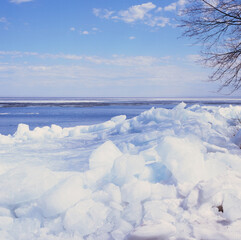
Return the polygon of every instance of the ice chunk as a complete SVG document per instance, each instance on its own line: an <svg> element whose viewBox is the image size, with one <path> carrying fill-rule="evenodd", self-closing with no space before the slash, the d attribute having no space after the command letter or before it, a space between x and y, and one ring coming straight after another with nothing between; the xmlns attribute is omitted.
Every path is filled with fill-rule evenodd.
<svg viewBox="0 0 241 240"><path fill-rule="evenodd" d="M41 219L42 217L42 216L41 212L39 208L35 202L32 203L24 204L23 204L14 210L14 212L17 218L34 218Z"/></svg>
<svg viewBox="0 0 241 240"><path fill-rule="evenodd" d="M78 204L68 210L65 215L64 220L64 227L69 231L76 231L80 233L80 234L84 236L93 233L104 225L108 214L109 213L109 209L103 204L98 202L94 202L94 201L90 199L88 200L80 201Z"/></svg>
<svg viewBox="0 0 241 240"><path fill-rule="evenodd" d="M177 110L181 110L185 108L187 104L183 102L180 103L176 106L173 108L173 111Z"/></svg>
<svg viewBox="0 0 241 240"><path fill-rule="evenodd" d="M228 221L232 222L238 220L236 219L241 219L241 198L240 198L236 196L231 193L226 193L224 197L223 204L223 215Z"/></svg>
<svg viewBox="0 0 241 240"><path fill-rule="evenodd" d="M139 225L142 219L143 212L142 211L142 205L141 203L133 202L135 203L131 203L126 206L122 214L123 218L130 223L134 225Z"/></svg>
<svg viewBox="0 0 241 240"><path fill-rule="evenodd" d="M176 189L174 185L166 185L158 183L151 185L151 197L153 200L168 199L175 199L177 195Z"/></svg>
<svg viewBox="0 0 241 240"><path fill-rule="evenodd" d="M95 190L104 184L108 183L109 182L108 173L105 168L101 167L103 168L97 168L89 170L83 173L83 181L85 186L90 189Z"/></svg>
<svg viewBox="0 0 241 240"><path fill-rule="evenodd" d="M144 217L143 221L146 222L150 221L151 222L157 222L161 220L165 219L166 222L175 223L175 218L171 215L168 212L168 210L167 205L163 204L163 202L161 201L148 201L144 203Z"/></svg>
<svg viewBox="0 0 241 240"><path fill-rule="evenodd" d="M7 230L11 229L11 228L13 224L13 218L6 216L0 216L0 229L6 229L4 230L8 229Z"/></svg>
<svg viewBox="0 0 241 240"><path fill-rule="evenodd" d="M15 240L13 236L9 235L11 234L6 231L2 230L0 230L0 239L9 240Z"/></svg>
<svg viewBox="0 0 241 240"><path fill-rule="evenodd" d="M104 190L109 196L110 201L113 201L117 203L121 203L121 195L120 188L112 183L107 184L105 187L104 185Z"/></svg>
<svg viewBox="0 0 241 240"><path fill-rule="evenodd" d="M186 199L185 200L183 204L184 208L187 209L197 206L198 206L199 202L198 203L199 197L199 190L198 188L194 188L190 193Z"/></svg>
<svg viewBox="0 0 241 240"><path fill-rule="evenodd" d="M138 155L134 155L124 154L124 155L120 157L115 160L112 172L112 174L114 181L116 184L121 185L128 181L134 176L136 176L140 174L144 171L145 163L145 162L142 156Z"/></svg>
<svg viewBox="0 0 241 240"><path fill-rule="evenodd" d="M174 234L175 236L176 228L171 224L163 221L160 223L156 224L150 223L143 226L138 227L135 229L134 230L127 239L130 240L149 240L156 239L169 240Z"/></svg>
<svg viewBox="0 0 241 240"><path fill-rule="evenodd" d="M0 177L0 204L15 204L32 200L37 198L41 196L44 192L48 190L56 184L58 183L61 177L59 174L55 173L44 167L38 166L39 167L23 165L19 164L18 167L11 169L2 175Z"/></svg>
<svg viewBox="0 0 241 240"><path fill-rule="evenodd" d="M114 240L121 240L125 239L125 236L129 234L129 232L133 229L132 225L127 222L123 220L120 220L118 228L116 230L112 231L111 236L112 236Z"/></svg>
<svg viewBox="0 0 241 240"><path fill-rule="evenodd" d="M13 237L13 239L25 240L26 239L36 239L40 234L40 226L41 224L39 220L35 218L18 218L14 220L14 223L11 229L11 234Z"/></svg>
<svg viewBox="0 0 241 240"><path fill-rule="evenodd" d="M0 207L0 216L4 216L11 217L12 216L11 212L8 208Z"/></svg>
<svg viewBox="0 0 241 240"><path fill-rule="evenodd" d="M92 153L89 159L89 165L90 169L100 168L104 168L108 172L110 171L113 165L115 159L121 156L122 154L118 148L110 141L107 141L95 150Z"/></svg>
<svg viewBox="0 0 241 240"><path fill-rule="evenodd" d="M203 153L201 152L202 147L199 141L196 139L174 137L166 136L157 148L157 150L160 155L163 162L171 172L177 180L177 181L181 183L186 182L191 182L195 184L206 177L206 173Z"/></svg>
<svg viewBox="0 0 241 240"><path fill-rule="evenodd" d="M219 152L228 153L227 149L220 147L219 147L215 145L204 142L203 143L203 144L207 149L208 152Z"/></svg>
<svg viewBox="0 0 241 240"><path fill-rule="evenodd" d="M82 175L75 175L77 176L72 176L60 183L56 186L54 187L48 192L39 200L39 205L45 217L51 217L63 212L81 200L86 199L90 197L91 191L88 189L84 189L83 186Z"/></svg>
<svg viewBox="0 0 241 240"><path fill-rule="evenodd" d="M3 145L13 144L14 142L14 138L13 138L9 135L7 136L0 134L0 144Z"/></svg>
<svg viewBox="0 0 241 240"><path fill-rule="evenodd" d="M151 194L151 185L149 182L145 181L137 180L136 179L123 185L122 189L121 187L122 200L125 202L131 203L136 202L140 202L149 198Z"/></svg>
<svg viewBox="0 0 241 240"><path fill-rule="evenodd" d="M53 134L52 133L52 137L59 138L64 137L63 133L63 129L59 126L54 124L52 124L50 129Z"/></svg>
<svg viewBox="0 0 241 240"><path fill-rule="evenodd" d="M162 163L160 162L154 162L147 165L146 164L145 171L141 174L140 178L144 180L148 180L150 182L157 183L161 182L168 183L170 184L175 182L175 179L173 179L173 176L169 169Z"/></svg>
<svg viewBox="0 0 241 240"><path fill-rule="evenodd" d="M28 134L29 130L29 126L25 124L19 124L16 132L14 135L16 137L21 137L25 135L26 134Z"/></svg>
<svg viewBox="0 0 241 240"><path fill-rule="evenodd" d="M112 118L111 117L111 121L115 122L116 123L120 123L125 121L126 119L126 115L118 115L120 116L116 116Z"/></svg>
<svg viewBox="0 0 241 240"><path fill-rule="evenodd" d="M235 135L233 139L234 143L238 145L240 148L241 146L241 129L239 129L237 133Z"/></svg>
<svg viewBox="0 0 241 240"><path fill-rule="evenodd" d="M14 135L14 138L21 141L24 141L28 139L30 134L30 130L28 125L24 124L19 124L17 130Z"/></svg>

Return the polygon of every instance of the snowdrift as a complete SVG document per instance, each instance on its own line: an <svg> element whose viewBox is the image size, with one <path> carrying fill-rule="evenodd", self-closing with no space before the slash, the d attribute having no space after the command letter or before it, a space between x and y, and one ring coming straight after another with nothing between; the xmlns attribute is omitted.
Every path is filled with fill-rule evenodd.
<svg viewBox="0 0 241 240"><path fill-rule="evenodd" d="M240 125L241 107L219 107L194 105L188 108L183 102L171 110L153 108L130 120L123 116L117 116L106 122L97 125L62 128L56 125L30 130L27 125L19 124L15 135L0 135L0 239L13 240L61 240L74 239L103 240L171 239L203 239L208 240L241 239L241 134Z"/></svg>

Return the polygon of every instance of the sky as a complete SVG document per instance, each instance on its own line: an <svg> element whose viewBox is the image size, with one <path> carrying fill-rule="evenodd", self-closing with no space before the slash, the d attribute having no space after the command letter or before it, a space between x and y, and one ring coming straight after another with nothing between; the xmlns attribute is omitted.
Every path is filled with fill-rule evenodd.
<svg viewBox="0 0 241 240"><path fill-rule="evenodd" d="M177 25L180 11L185 8L185 0L155 0L151 1L133 0L90 0L86 1L80 0L0 0L0 97L111 97L214 97L227 96L217 92L221 84L207 81L211 70L199 64L200 45L194 44L194 40L181 37L182 31ZM239 91L232 95L239 96Z"/></svg>

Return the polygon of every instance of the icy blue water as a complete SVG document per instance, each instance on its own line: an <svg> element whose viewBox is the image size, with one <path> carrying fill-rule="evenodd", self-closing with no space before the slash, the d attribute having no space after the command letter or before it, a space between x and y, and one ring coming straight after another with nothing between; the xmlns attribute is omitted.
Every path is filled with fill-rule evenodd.
<svg viewBox="0 0 241 240"><path fill-rule="evenodd" d="M71 127L79 125L90 125L106 121L115 116L122 115L126 115L129 119L152 107L162 107L170 109L178 103L184 101L190 105L197 103L213 104L215 105L219 104L222 105L231 104L236 105L241 103L240 99L191 99L174 99L152 98L0 98L0 133L5 135L10 134L14 134L19 123L29 124L31 130L37 127L49 126L53 123L62 127Z"/></svg>
<svg viewBox="0 0 241 240"><path fill-rule="evenodd" d="M150 109L150 106L109 106L87 107L71 107L73 106L65 107L52 106L32 107L24 107L0 108L0 133L5 135L8 134L13 134L16 130L19 123L23 123L29 125L31 130L36 127L50 126L51 124L55 124L64 127L71 127L79 125L89 125L98 123L103 122L108 120L114 116L125 114L129 118L133 117L137 115L146 109Z"/></svg>

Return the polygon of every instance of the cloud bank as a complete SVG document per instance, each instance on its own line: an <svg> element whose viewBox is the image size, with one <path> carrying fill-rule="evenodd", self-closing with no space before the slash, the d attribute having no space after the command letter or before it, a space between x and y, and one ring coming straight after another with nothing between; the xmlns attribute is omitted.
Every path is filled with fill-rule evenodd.
<svg viewBox="0 0 241 240"><path fill-rule="evenodd" d="M10 0L11 3L19 4L27 2L31 2L34 0Z"/></svg>
<svg viewBox="0 0 241 240"><path fill-rule="evenodd" d="M90 95L87 89L92 89L91 95L97 95L100 90L103 89L103 94L112 94L118 96L130 96L130 94L137 96L166 96L167 92L171 96L173 89L178 89L178 94L184 96L190 93L190 89L197 89L200 94L200 84L204 86L203 80L207 79L207 74L200 69L191 69L187 66L181 66L174 62L171 56L165 56L160 58L149 56L128 56L114 55L108 58L97 56L90 56L67 54L41 54L34 52L22 52L0 51L0 94L4 95L6 91L10 94L9 89L15 94L18 92L36 92L42 96L46 90L52 90L51 94L55 94L55 87L60 92L68 93L67 88L70 92ZM187 58L186 64L188 65L193 56ZM27 62L33 62L33 57L35 64ZM105 89L112 89L110 92ZM124 88L126 92L122 92Z"/></svg>
<svg viewBox="0 0 241 240"><path fill-rule="evenodd" d="M170 17L165 16L164 12L170 12L178 10L179 8L183 8L186 2L186 0L179 0L179 1L172 3L168 5L163 8L154 4L155 3L149 2L145 3L131 6L128 9L124 10L114 11L107 9L102 9L94 8L93 10L93 14L97 17L104 19L108 19L112 20L121 21L131 24L136 23L140 23L148 25L152 27L164 27L170 25L172 25Z"/></svg>

